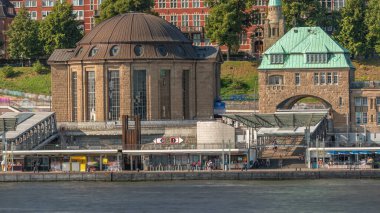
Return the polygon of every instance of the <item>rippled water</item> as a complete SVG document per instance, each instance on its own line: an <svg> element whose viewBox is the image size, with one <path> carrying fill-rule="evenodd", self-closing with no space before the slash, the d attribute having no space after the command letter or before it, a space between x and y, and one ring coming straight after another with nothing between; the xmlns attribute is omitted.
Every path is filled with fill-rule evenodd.
<svg viewBox="0 0 380 213"><path fill-rule="evenodd" d="M191 181L116 183L112 182L61 182L39 183L0 183L0 212L235 212L362 212L380 212L380 180L303 180L301 181Z"/></svg>

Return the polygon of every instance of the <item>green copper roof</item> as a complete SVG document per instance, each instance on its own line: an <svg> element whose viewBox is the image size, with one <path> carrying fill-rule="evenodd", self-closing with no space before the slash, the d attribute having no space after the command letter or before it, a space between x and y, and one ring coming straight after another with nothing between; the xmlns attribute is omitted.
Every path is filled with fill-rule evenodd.
<svg viewBox="0 0 380 213"><path fill-rule="evenodd" d="M268 6L281 6L282 4L281 5L281 0L270 0L268 4Z"/></svg>
<svg viewBox="0 0 380 213"><path fill-rule="evenodd" d="M298 27L290 30L280 39L264 53L263 59L259 67L260 70L269 69L281 69L304 68L354 68L349 57L349 51L334 40L319 27ZM329 59L327 63L306 63L306 53L326 53L329 55ZM284 54L284 64L271 64L269 56L273 54Z"/></svg>

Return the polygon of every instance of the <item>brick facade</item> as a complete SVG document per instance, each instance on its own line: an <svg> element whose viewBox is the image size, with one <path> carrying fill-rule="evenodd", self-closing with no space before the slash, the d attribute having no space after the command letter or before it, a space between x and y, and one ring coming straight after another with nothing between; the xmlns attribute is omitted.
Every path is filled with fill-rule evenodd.
<svg viewBox="0 0 380 213"><path fill-rule="evenodd" d="M86 117L87 113L86 80L84 73L87 71L95 71L96 87L95 85L96 99L96 121L107 121L108 106L108 89L107 69L119 70L120 74L120 114L133 115L132 84L132 76L131 71L136 70L146 70L147 74L147 120L160 120L162 115L160 113L158 89L158 85L160 74L160 70L167 69L171 71L170 82L171 116L172 120L184 120L183 104L182 71L188 69L190 73L189 102L190 119L209 119L213 117L213 105L219 94L216 76L220 73L220 64L214 61L191 62L187 61L175 61L177 62L131 63L119 63L103 65L97 64L73 65L51 65L52 69L52 93L53 99L52 103L53 111L57 112L57 121L74 121L72 109L72 92L71 90L72 80L70 77L72 72L77 72L77 89L78 117L75 119L80 122L89 120Z"/></svg>
<svg viewBox="0 0 380 213"><path fill-rule="evenodd" d="M355 89L351 89L351 107L350 126L351 131L362 132L365 130L371 132L380 132L380 89L377 87L367 87L369 88ZM357 117L356 113L360 113L363 116L363 113L366 113L367 122L363 121L363 117L362 116L359 123ZM362 99L365 98L367 103L360 106L354 100L358 98Z"/></svg>
<svg viewBox="0 0 380 213"><path fill-rule="evenodd" d="M306 97L314 97L319 99L331 108L332 115L335 130L342 131L346 126L346 117L350 112L350 93L349 95L350 70L327 69L323 70L310 70L301 69L297 70L275 70L259 71L259 80L260 84L259 89L259 98L260 96L259 109L260 113L273 113L280 109L290 109L298 101ZM314 84L314 73L333 73L335 72L338 74L338 84ZM283 76L283 84L275 85L269 84L269 76ZM295 80L295 75L296 73L300 74L300 81L299 85L296 85Z"/></svg>

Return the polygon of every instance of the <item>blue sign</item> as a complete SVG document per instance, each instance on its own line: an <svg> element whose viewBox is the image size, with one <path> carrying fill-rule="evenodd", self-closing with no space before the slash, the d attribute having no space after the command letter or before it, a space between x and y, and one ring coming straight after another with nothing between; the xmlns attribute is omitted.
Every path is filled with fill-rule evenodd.
<svg viewBox="0 0 380 213"><path fill-rule="evenodd" d="M217 102L214 102L214 114L225 114L226 110L226 106L224 102L219 101L215 101Z"/></svg>

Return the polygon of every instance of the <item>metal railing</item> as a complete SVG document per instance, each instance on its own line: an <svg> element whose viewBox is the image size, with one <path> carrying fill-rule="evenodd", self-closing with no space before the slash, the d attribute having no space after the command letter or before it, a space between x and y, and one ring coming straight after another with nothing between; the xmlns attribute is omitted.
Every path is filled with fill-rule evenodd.
<svg viewBox="0 0 380 213"><path fill-rule="evenodd" d="M125 150L185 150L206 149L223 149L223 144L207 144L185 143L179 144L154 144L128 145L124 147ZM94 146L88 145L65 145L65 146L58 144L52 144L44 146L39 150L97 150L116 149L120 150L124 148L122 145L98 145ZM229 148L228 144L224 144L224 150L232 149L247 149L247 145L242 143L238 143L230 146Z"/></svg>
<svg viewBox="0 0 380 213"><path fill-rule="evenodd" d="M122 128L122 124L121 121L108 121L104 122L62 122L58 123L58 128L62 130L70 131L83 130L89 130L93 131L102 130L118 130ZM196 126L196 120L159 120L155 121L141 121L141 125L143 128L166 127L177 127ZM129 122L129 126L134 126L134 122Z"/></svg>

